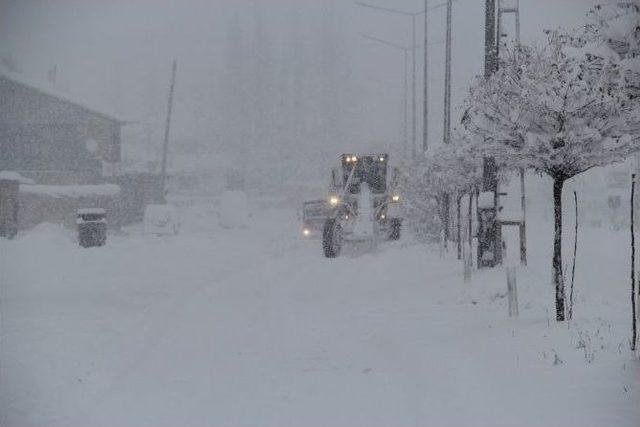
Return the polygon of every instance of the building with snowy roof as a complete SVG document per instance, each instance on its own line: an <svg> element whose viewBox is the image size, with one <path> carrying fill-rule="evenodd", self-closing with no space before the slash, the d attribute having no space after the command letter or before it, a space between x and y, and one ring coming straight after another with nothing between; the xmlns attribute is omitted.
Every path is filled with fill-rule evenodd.
<svg viewBox="0 0 640 427"><path fill-rule="evenodd" d="M121 128L126 122L112 114L93 107L58 91L50 85L32 81L19 74L0 70L0 170L14 171L42 183L63 183L67 184L94 183L101 181L103 166L119 164L121 157Z"/></svg>

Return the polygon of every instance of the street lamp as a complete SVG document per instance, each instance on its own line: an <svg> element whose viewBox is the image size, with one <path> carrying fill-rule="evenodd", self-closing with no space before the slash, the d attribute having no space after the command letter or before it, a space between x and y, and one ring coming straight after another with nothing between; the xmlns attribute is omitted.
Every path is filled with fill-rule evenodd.
<svg viewBox="0 0 640 427"><path fill-rule="evenodd" d="M408 124L408 58L410 50L415 50L422 48L422 45L418 45L413 49L411 47L405 46L392 42L376 37L361 33L360 35L364 38L381 44L403 52L404 58L403 90L403 155L405 159L408 159L408 134L407 130ZM442 44L442 42L436 42L434 43L430 43L430 45ZM413 150L413 154L415 157L415 150Z"/></svg>
<svg viewBox="0 0 640 427"><path fill-rule="evenodd" d="M412 43L411 47L412 61L412 157L416 158L416 53L416 17L425 14L425 31L426 29L426 16L428 11L434 9L448 5L446 3L442 3L426 8L428 0L425 0L425 10L414 12L373 5L359 1L354 2L358 6L377 10L388 13L411 17L412 23ZM428 123L428 108L426 96L425 96L424 104L425 108L424 113L424 136L423 147L426 151L427 143L426 139ZM427 75L427 61L426 63L428 40L425 32L425 78ZM424 81L425 88L424 92L427 96L428 90L428 82L426 77Z"/></svg>
<svg viewBox="0 0 640 427"><path fill-rule="evenodd" d="M364 34L361 34L362 37L401 51L403 52L404 60L403 87L403 147L402 152L405 159L408 157L408 137L407 133L408 117L408 59L409 53L412 49L409 47L402 46L388 41Z"/></svg>

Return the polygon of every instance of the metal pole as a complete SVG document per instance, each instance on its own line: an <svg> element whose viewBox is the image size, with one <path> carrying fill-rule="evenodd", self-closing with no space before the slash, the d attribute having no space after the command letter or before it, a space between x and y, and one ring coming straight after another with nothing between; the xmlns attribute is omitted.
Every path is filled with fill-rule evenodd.
<svg viewBox="0 0 640 427"><path fill-rule="evenodd" d="M486 0L485 21L485 77L490 77L495 70L496 43L495 24L495 0Z"/></svg>
<svg viewBox="0 0 640 427"><path fill-rule="evenodd" d="M404 63L403 86L403 141L402 154L405 160L409 159L408 142L408 82L409 62L408 53L410 48L382 39L365 34L360 35L365 38L393 48L403 52Z"/></svg>
<svg viewBox="0 0 640 427"><path fill-rule="evenodd" d="M516 43L519 48L520 46L520 20L519 5L520 1L516 0L516 10L517 8L516 15Z"/></svg>
<svg viewBox="0 0 640 427"><path fill-rule="evenodd" d="M416 51L416 15L412 15L412 157L416 158L417 153L416 152L417 147L416 146Z"/></svg>
<svg viewBox="0 0 640 427"><path fill-rule="evenodd" d="M525 171L522 167L520 171L521 189L521 198L523 229L521 238L522 240L521 244L524 249L521 259L522 264L526 266L527 264L527 254L526 247L527 249L526 230L526 203L525 180ZM520 20L519 5L520 1L516 0L516 44L519 49L520 47Z"/></svg>
<svg viewBox="0 0 640 427"><path fill-rule="evenodd" d="M448 0L447 4L446 21L446 47L445 70L445 83L444 106L444 130L443 134L444 138L443 141L446 145L450 142L451 132L451 126L450 122L451 118L451 48L452 50L451 41L452 13L452 0Z"/></svg>
<svg viewBox="0 0 640 427"><path fill-rule="evenodd" d="M406 161L409 155L408 146L408 64L409 60L408 55L408 50L404 49L404 67L403 88L404 92L403 97L403 135L404 139L403 150L403 155Z"/></svg>
<svg viewBox="0 0 640 427"><path fill-rule="evenodd" d="M429 109L428 100L428 0L425 0L424 25L424 79L423 108L423 151L426 152L428 148L428 126L429 118L428 113Z"/></svg>
<svg viewBox="0 0 640 427"><path fill-rule="evenodd" d="M162 160L161 169L161 182L163 193L164 194L166 187L166 170L169 136L170 126L172 111L175 82L177 64L177 60L173 60L171 81L168 102L168 107L165 128L163 146Z"/></svg>

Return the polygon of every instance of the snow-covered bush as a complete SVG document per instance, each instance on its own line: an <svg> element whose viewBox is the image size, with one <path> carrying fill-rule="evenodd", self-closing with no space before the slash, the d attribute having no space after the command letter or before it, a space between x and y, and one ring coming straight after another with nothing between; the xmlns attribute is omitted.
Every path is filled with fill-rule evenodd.
<svg viewBox="0 0 640 427"><path fill-rule="evenodd" d="M408 218L417 223L428 225L429 233L439 236L442 226L447 223L449 205L448 201L450 196L459 197L464 193L475 192L482 180L482 156L478 155L479 146L475 140L462 134L454 134L451 143L447 145L440 145L429 151L425 157L418 160L405 170L405 178L402 182L405 196L405 204Z"/></svg>

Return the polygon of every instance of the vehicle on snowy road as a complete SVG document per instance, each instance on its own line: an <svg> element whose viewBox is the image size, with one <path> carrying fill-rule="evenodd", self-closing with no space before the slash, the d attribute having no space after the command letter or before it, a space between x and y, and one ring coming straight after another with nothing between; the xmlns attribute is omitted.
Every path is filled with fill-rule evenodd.
<svg viewBox="0 0 640 427"><path fill-rule="evenodd" d="M331 209L326 199L317 199L315 200L310 200L303 202L302 215L302 232L305 237L314 237L322 235L323 226L326 220L329 216L331 212Z"/></svg>
<svg viewBox="0 0 640 427"><path fill-rule="evenodd" d="M339 256L343 241L363 241L375 244L381 240L399 240L402 226L401 208L401 196L396 190L396 172L390 177L388 164L389 156L383 153L366 155L342 154L340 167L333 169L329 201L331 212L325 221L323 228L323 249L325 257L332 258Z"/></svg>

